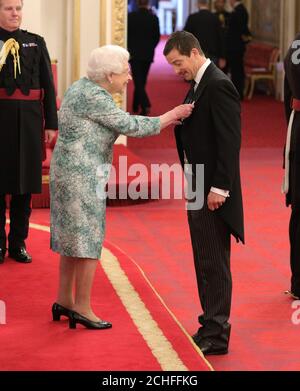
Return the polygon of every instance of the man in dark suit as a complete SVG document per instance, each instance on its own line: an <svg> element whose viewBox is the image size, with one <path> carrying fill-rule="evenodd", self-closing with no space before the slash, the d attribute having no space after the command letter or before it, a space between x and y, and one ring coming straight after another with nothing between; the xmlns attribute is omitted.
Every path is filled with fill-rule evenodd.
<svg viewBox="0 0 300 391"><path fill-rule="evenodd" d="M193 210L193 199L188 205L188 219L192 243L199 296L203 311L198 319L201 326L193 338L204 354L226 354L228 350L230 331L229 317L230 313L232 285L230 267L230 235L234 236L236 240L244 242L243 213L240 179L239 156L241 142L240 107L239 95L228 77L206 58L197 39L191 34L184 31L172 34L165 46L164 53L169 64L173 66L175 72L187 81L192 81L192 87L184 101L196 103L191 117L175 128L175 133L178 152L182 166L186 168L186 163L192 166L193 183L197 183L202 178L197 178L197 165L204 165L204 191L205 201L202 209Z"/></svg>
<svg viewBox="0 0 300 391"><path fill-rule="evenodd" d="M184 30L193 34L198 40L206 56L210 58L214 63L222 68L225 66L224 57L224 51L225 49L223 44L222 35L221 25L218 18L209 10L208 0L198 0L199 11L191 15L188 18L185 25Z"/></svg>
<svg viewBox="0 0 300 391"><path fill-rule="evenodd" d="M228 20L229 22L230 13L225 9L226 1L224 0L215 0L214 2L215 14L219 20L221 27L222 42L223 46L224 55L225 59L226 59L226 48L227 44L226 42L227 38ZM228 72L228 61L226 60L226 65L223 69L222 67L223 72L227 74Z"/></svg>
<svg viewBox="0 0 300 391"><path fill-rule="evenodd" d="M159 22L157 16L152 13L149 9L149 0L138 0L138 11L129 13L128 18L128 50L131 56L130 63L134 85L133 112L137 112L141 109L140 115L145 115L149 114L151 105L149 98L146 92L146 84L149 71L154 58L155 48L159 42L160 36Z"/></svg>
<svg viewBox="0 0 300 391"><path fill-rule="evenodd" d="M57 115L55 93L50 60L44 39L37 35L20 29L22 18L23 0L0 0L0 40L3 44L0 57L0 144L1 148L0 159L0 263L3 263L6 254L7 240L9 256L19 262L24 263L31 263L31 257L26 250L25 241L28 235L31 210L31 193L41 193L42 181L42 164L44 139L50 143L55 136L57 125ZM10 230L8 239L5 231L6 215L6 194L11 194L10 211Z"/></svg>
<svg viewBox="0 0 300 391"><path fill-rule="evenodd" d="M228 22L230 15L230 13L225 9L226 1L224 0L215 0L214 3L215 14L218 18L221 24L221 27L225 29L226 27L227 29Z"/></svg>
<svg viewBox="0 0 300 391"><path fill-rule="evenodd" d="M291 205L292 210L289 229L290 243L291 286L289 291L285 291L295 300L300 299L300 263L299 259L300 253L300 168L299 164L300 158L300 32L289 49L284 61L285 69L285 79L284 98L286 117L289 124L285 152L285 176L283 186L283 191L286 195L286 202L287 206Z"/></svg>
<svg viewBox="0 0 300 391"><path fill-rule="evenodd" d="M247 10L241 1L234 0L230 0L230 4L234 8L228 21L226 53L229 69L232 81L239 93L241 100L243 100L244 94L245 81L244 58L247 43L248 43L251 38L251 34L248 27L248 20L249 18Z"/></svg>

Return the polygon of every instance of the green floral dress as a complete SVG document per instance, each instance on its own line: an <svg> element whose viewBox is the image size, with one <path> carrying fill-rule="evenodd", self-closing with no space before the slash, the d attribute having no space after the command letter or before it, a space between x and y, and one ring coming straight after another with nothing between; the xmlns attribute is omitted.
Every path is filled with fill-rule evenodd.
<svg viewBox="0 0 300 391"><path fill-rule="evenodd" d="M111 95L95 83L86 78L82 78L71 86L66 93L59 114L59 136L52 156L50 173L51 225L51 249L65 256L82 258L99 259L100 257L105 228L105 219L106 199L100 195L105 193L105 187L108 180L113 154L113 145L120 134L136 137L141 137L159 134L160 130L160 119L130 115L117 107Z"/></svg>

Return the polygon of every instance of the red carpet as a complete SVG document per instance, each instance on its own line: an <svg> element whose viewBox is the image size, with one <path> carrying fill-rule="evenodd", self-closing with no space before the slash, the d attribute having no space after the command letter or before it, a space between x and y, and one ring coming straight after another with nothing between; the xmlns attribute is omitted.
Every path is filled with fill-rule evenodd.
<svg viewBox="0 0 300 391"><path fill-rule="evenodd" d="M145 340L144 321L139 319L139 329L136 322L123 303L124 297L118 295L110 280L111 272L107 273L99 266L96 275L93 295L95 312L113 323L113 328L109 330L97 331L84 329L78 326L77 330L69 330L67 321L51 322L50 308L56 293L58 257L49 250L49 233L34 229L28 244L30 251L35 254L33 263L29 265L21 265L7 258L1 268L0 298L7 304L7 325L0 325L0 370L88 370L106 371L111 370L185 370L210 370L208 366L183 330L166 309L134 263L120 251L108 244L109 249L117 256L124 271L132 283L136 292L140 293L142 301L153 317L153 329L150 322L146 326L149 340ZM38 218L39 214L36 210L34 221L43 222L43 218ZM132 294L126 286L126 299ZM162 344L161 348L157 347L157 341ZM123 278L118 274L118 280ZM108 265L114 262L109 260Z"/></svg>

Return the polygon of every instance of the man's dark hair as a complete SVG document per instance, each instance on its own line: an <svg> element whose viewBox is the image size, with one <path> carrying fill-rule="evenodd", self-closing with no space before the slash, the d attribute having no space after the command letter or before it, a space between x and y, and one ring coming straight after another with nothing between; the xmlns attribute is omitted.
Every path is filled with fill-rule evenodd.
<svg viewBox="0 0 300 391"><path fill-rule="evenodd" d="M163 54L166 56L174 49L177 49L180 54L183 55L190 57L192 49L195 48L199 51L200 55L204 55L199 42L197 38L192 34L188 32L184 31L177 31L172 34L169 38L165 46Z"/></svg>
<svg viewBox="0 0 300 391"><path fill-rule="evenodd" d="M137 5L138 7L142 7L149 6L149 0L137 0Z"/></svg>

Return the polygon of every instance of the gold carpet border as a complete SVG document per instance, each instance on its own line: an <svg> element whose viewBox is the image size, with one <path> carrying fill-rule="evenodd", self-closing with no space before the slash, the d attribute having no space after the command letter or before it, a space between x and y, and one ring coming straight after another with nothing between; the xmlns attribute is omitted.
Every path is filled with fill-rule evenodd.
<svg viewBox="0 0 300 391"><path fill-rule="evenodd" d="M50 227L37 224L31 223L30 222L30 226L29 224L30 228L31 228L45 232L51 233L50 232ZM9 220L8 221L9 223Z"/></svg>
<svg viewBox="0 0 300 391"><path fill-rule="evenodd" d="M107 249L102 249L101 263L105 272L130 316L149 347L164 371L188 371L188 369L180 359L177 353L172 346L159 327L157 323L152 317L149 311L146 307L138 293L133 286L125 273L121 267L116 257ZM185 335L190 341L195 350L206 364L210 370L214 370L210 363L206 359L199 348L193 342L190 336L164 301L150 281L140 266L131 258L126 255L136 266L145 280L164 307ZM49 233L51 227L30 223L30 228ZM122 252L117 246L113 245L117 249Z"/></svg>
<svg viewBox="0 0 300 391"><path fill-rule="evenodd" d="M165 336L155 320L152 317L138 293L134 288L119 263L117 259L110 251L103 247L101 261L102 266L119 297L133 321L149 347L152 353L164 371L188 371L188 369L181 360L171 344Z"/></svg>

